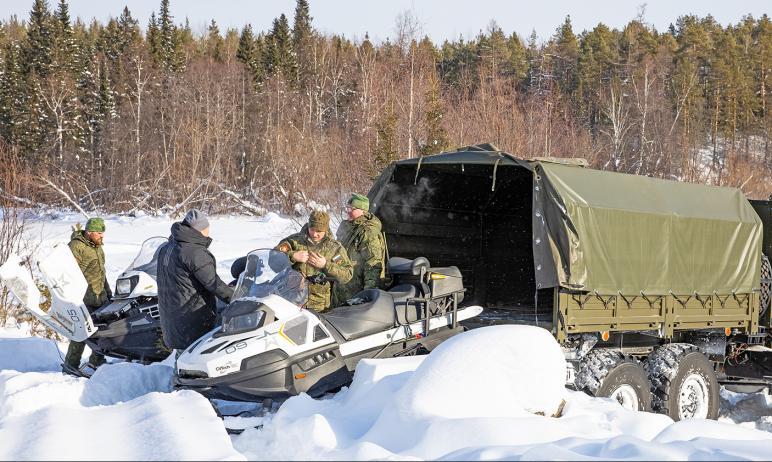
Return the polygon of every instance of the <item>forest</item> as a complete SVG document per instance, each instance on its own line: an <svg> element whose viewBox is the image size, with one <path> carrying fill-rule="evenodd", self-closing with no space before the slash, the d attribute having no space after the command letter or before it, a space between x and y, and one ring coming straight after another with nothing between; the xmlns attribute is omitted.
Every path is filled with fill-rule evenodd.
<svg viewBox="0 0 772 462"><path fill-rule="evenodd" d="M720 24L712 17L676 17L666 30L659 31L646 22L645 7L620 30L599 24L591 30L575 31L568 16L547 39L503 30L493 20L476 35L435 43L422 33L420 21L409 10L396 17L392 36L380 42L317 32L308 0L297 0L294 16L274 18L271 30L254 30L250 24L222 31L213 20L206 31L194 32L186 19L175 17L170 0L162 0L147 24L139 24L128 8L105 23L71 17L67 1L33 0L28 18L4 18L0 25L0 200L4 207L65 207L89 212L178 214L192 205L213 213L233 212L260 214L268 210L289 212L310 201L338 206L349 190L367 192L374 177L392 160L432 154L486 141L519 157L583 157L595 168L691 182L738 187L750 198L765 198L772 193L772 119L768 115L772 66L772 24L769 17L744 16L737 24Z"/></svg>

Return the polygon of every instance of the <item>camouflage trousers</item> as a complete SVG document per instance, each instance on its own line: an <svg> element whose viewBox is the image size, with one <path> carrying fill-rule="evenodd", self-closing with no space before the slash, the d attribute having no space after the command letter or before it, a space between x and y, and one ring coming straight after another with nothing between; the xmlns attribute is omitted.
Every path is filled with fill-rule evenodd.
<svg viewBox="0 0 772 462"><path fill-rule="evenodd" d="M77 342L71 341L68 347L67 353L64 360L65 364L75 369L79 369L82 356L86 345L85 342ZM89 363L96 367L100 366L106 362L104 355L93 351L89 358Z"/></svg>
<svg viewBox="0 0 772 462"><path fill-rule="evenodd" d="M64 363L76 370L80 368L81 359L86 345L85 342L78 342L70 341L64 361ZM88 362L97 367L105 363L107 361L102 353L92 352ZM97 307L86 305L86 306L90 314L100 307Z"/></svg>

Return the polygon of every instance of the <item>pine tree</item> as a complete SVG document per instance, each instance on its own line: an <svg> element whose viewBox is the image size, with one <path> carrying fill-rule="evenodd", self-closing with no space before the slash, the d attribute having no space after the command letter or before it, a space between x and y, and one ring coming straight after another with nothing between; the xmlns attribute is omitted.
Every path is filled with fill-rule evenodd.
<svg viewBox="0 0 772 462"><path fill-rule="evenodd" d="M138 42L140 38L140 33L139 24L137 20L133 18L127 6L124 8L118 21L119 36L119 49L121 54L125 53L129 48L135 46Z"/></svg>
<svg viewBox="0 0 772 462"><path fill-rule="evenodd" d="M206 43L206 51L207 55L217 62L223 62L224 58L224 46L223 39L216 23L213 19L209 25Z"/></svg>
<svg viewBox="0 0 772 462"><path fill-rule="evenodd" d="M513 78L517 86L523 88L525 84L529 69L528 56L527 50L516 33L512 33L507 41L508 57L505 69L507 74Z"/></svg>
<svg viewBox="0 0 772 462"><path fill-rule="evenodd" d="M557 79L558 85L565 94L572 94L576 86L576 74L577 62L579 51L577 39L573 32L570 17L571 16L567 16L563 24L557 30L551 44L552 52L555 55L553 65L554 73Z"/></svg>

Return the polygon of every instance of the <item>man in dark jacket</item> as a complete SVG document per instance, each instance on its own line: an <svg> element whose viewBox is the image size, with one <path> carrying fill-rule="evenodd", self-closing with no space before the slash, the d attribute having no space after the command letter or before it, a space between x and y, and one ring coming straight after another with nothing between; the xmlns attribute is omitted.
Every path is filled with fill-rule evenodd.
<svg viewBox="0 0 772 462"><path fill-rule="evenodd" d="M84 231L79 224L74 228L69 244L68 244L88 284L87 290L82 301L90 313L91 313L109 301L112 296L110 288L106 278L105 258L102 246L105 229L105 224L102 218L95 217L88 220ZM85 348L85 342L70 342L63 366L63 372L74 373L80 368L81 357ZM93 351L89 359L89 365L94 369L105 362L104 356Z"/></svg>
<svg viewBox="0 0 772 462"><path fill-rule="evenodd" d="M170 241L159 250L157 277L160 320L164 343L170 349L183 350L204 334L214 328L216 316L216 297L228 302L233 294L233 289L224 283L217 275L215 257L207 250L212 241L209 236L209 222L205 215L196 209L192 209L186 215L183 221L172 224Z"/></svg>

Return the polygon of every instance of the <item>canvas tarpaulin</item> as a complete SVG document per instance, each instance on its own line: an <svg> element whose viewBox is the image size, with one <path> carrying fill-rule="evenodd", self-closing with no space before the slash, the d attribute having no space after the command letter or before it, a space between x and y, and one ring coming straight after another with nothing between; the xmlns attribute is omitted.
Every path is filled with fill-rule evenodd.
<svg viewBox="0 0 772 462"><path fill-rule="evenodd" d="M739 189L708 186L582 168L539 161L535 167L536 178L545 186L544 214L561 286L603 294L664 295L671 293L682 295L747 293L759 288L762 235L762 222Z"/></svg>

